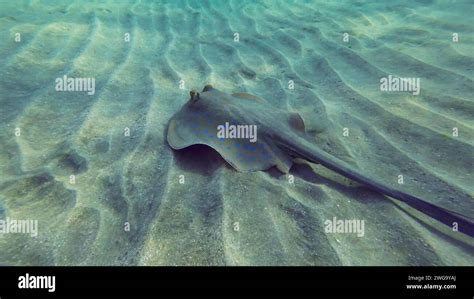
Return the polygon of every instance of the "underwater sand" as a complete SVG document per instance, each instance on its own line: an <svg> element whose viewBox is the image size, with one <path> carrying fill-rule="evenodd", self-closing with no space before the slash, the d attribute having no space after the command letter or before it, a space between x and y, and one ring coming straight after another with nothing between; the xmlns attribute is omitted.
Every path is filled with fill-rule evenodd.
<svg viewBox="0 0 474 299"><path fill-rule="evenodd" d="M0 265L474 265L474 240L457 233L403 204L362 187L318 165L305 163L293 166L294 183L278 171L239 173L227 165L215 152L202 146L174 153L165 141L167 121L189 99L189 90L210 83L224 92L250 92L285 110L313 115L315 144L386 183L451 210L473 217L474 75L473 1L274 1L195 1L102 1L88 4L83 1L1 1L0 11L0 219L38 219L39 230L37 238L26 234L0 234ZM421 78L421 94L380 92L379 79L388 75ZM96 78L96 93L91 96L81 92L55 92L55 79L63 76ZM365 220L365 235L325 233L324 222L332 218ZM459 33L459 43L452 42L452 32ZM398 174L404 175L404 185L397 185ZM124 42L124 33L131 33L130 43ZM18 44L13 37L20 31L22 40ZM347 43L342 40L343 32L351 36ZM296 88L289 90L288 80L293 80ZM343 127L350 130L349 136L343 137ZM234 42L234 33L239 33L240 42ZM15 136L15 128L21 128L21 136ZM453 128L458 128L458 137L452 136ZM180 80L184 80L184 89L179 89Z"/></svg>

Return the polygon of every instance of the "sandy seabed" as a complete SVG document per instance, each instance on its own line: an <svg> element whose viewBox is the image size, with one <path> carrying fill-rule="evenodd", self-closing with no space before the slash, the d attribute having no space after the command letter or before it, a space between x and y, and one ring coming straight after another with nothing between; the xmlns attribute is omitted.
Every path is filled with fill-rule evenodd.
<svg viewBox="0 0 474 299"><path fill-rule="evenodd" d="M195 1L174 1L1 1L0 11L0 219L38 219L38 237L23 234L0 234L0 265L474 265L474 241L396 201L358 185L318 165L303 163L292 167L293 182L277 171L238 173L226 164L214 151L202 146L175 152L165 142L168 119L189 99L189 90L210 83L224 92L247 92L258 95L278 107L307 115L316 145L394 187L416 195L438 205L473 217L474 66L473 1ZM380 92L380 78L391 76L420 78L421 92L416 96L408 92ZM55 79L62 76L95 78L95 94L55 91ZM325 233L324 221L335 218L365 220L365 235ZM21 42L15 42L15 33L21 33ZM459 35L458 43L452 41L453 32ZM399 175L403 175L404 185L398 185ZM125 42L124 34L130 33L130 42ZM290 80L294 81L294 89L287 88ZM349 136L343 136L344 127L349 129ZM345 32L350 40L342 41Z"/></svg>

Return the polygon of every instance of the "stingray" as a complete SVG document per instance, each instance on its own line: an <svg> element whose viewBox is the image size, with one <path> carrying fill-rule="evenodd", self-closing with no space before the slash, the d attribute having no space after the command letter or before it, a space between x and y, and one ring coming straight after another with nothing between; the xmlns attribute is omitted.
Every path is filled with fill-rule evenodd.
<svg viewBox="0 0 474 299"><path fill-rule="evenodd" d="M474 238L474 224L468 217L427 202L427 201L393 188L376 178L370 177L354 167L322 150L312 142L310 137L305 131L305 124L301 116L275 107L262 98L246 93L227 94L216 89L207 84L201 92L190 91L190 98L181 109L171 119L168 125L167 142L172 148L176 150L199 144L209 146L219 153L221 157L235 169L241 172L260 171L275 167L283 173L288 173L295 158L299 158L322 165L346 177L362 184L376 191L403 202L444 224L450 227L457 223L459 231ZM256 127L255 134L251 134Z"/></svg>

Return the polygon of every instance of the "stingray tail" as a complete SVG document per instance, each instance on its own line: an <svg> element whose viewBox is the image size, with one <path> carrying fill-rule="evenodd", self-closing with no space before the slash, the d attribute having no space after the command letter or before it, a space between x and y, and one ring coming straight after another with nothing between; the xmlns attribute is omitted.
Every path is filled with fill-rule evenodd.
<svg viewBox="0 0 474 299"><path fill-rule="evenodd" d="M319 163L328 168L342 175L367 186L376 191L380 192L405 203L444 224L452 228L457 223L458 232L459 231L474 238L474 223L465 216L453 211L437 206L419 198L388 186L380 181L362 174L356 169L343 161L336 158L321 150L305 140L296 144L288 144L288 138L285 141L281 140L282 145L286 147L290 151L294 152L296 156L302 157L309 161Z"/></svg>

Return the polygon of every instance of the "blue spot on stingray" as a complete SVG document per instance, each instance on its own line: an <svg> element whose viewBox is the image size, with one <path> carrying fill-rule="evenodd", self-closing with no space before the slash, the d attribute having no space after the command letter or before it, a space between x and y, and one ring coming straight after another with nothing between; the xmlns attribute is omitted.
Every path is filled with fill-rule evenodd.
<svg viewBox="0 0 474 299"><path fill-rule="evenodd" d="M235 145L236 148L239 148L240 146L239 142L238 144L237 142Z"/></svg>

